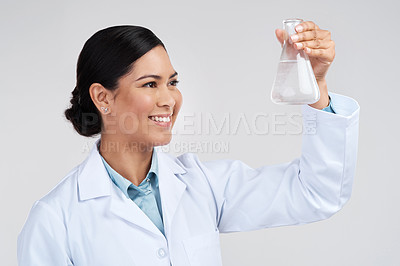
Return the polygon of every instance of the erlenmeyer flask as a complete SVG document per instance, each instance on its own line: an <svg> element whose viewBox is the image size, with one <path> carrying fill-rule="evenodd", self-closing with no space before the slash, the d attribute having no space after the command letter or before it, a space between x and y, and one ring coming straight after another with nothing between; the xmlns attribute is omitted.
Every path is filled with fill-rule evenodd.
<svg viewBox="0 0 400 266"><path fill-rule="evenodd" d="M276 75L271 93L271 98L274 103L281 104L309 104L317 102L320 96L318 84L317 84L311 64L307 54L302 50L298 50L294 48L290 36L296 34L295 27L299 24L304 21L300 19L287 19L283 21L284 28L287 34L284 43L278 67L277 75Z"/></svg>

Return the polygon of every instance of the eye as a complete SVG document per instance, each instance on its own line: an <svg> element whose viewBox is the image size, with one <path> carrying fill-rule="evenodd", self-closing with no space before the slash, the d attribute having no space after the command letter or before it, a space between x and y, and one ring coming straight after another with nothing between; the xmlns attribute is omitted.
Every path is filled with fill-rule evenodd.
<svg viewBox="0 0 400 266"><path fill-rule="evenodd" d="M152 88L157 84L154 82L149 82L145 84L144 83L143 87L148 87Z"/></svg>
<svg viewBox="0 0 400 266"><path fill-rule="evenodd" d="M176 85L180 82L178 80L174 80L169 83L173 86L178 86Z"/></svg>

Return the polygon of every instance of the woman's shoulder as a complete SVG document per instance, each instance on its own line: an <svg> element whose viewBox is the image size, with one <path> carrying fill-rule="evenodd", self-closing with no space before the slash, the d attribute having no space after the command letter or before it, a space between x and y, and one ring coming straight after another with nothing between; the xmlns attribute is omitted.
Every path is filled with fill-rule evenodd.
<svg viewBox="0 0 400 266"><path fill-rule="evenodd" d="M77 178L79 170L81 163L69 171L52 189L34 203L34 207L38 204L46 205L54 211L59 210L65 209L69 203L71 203L77 199Z"/></svg>
<svg viewBox="0 0 400 266"><path fill-rule="evenodd" d="M42 234L43 230L49 230L61 232L65 224L69 219L70 213L73 212L71 208L76 198L77 193L76 182L79 164L66 174L59 183L55 186L47 193L39 199L34 202L30 210L25 223L18 237L19 241L31 238L38 234Z"/></svg>
<svg viewBox="0 0 400 266"><path fill-rule="evenodd" d="M215 159L203 158L196 153L188 152L183 153L178 155L171 154L160 150L157 155L163 160L174 167L178 166L186 172L187 171L191 172L195 171L199 171L204 172L224 169L229 168L234 164L242 161L231 159Z"/></svg>
<svg viewBox="0 0 400 266"><path fill-rule="evenodd" d="M192 153L188 152L181 154L172 154L166 151L161 150L163 149L158 149L157 156L161 161L165 162L171 166L174 167L180 167L186 170L195 164L201 163L200 162L200 160L197 154Z"/></svg>

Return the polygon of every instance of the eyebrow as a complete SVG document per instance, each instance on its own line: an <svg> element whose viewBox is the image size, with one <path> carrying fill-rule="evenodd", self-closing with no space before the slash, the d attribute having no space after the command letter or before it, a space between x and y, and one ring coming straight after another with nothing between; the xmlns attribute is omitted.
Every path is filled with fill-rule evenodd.
<svg viewBox="0 0 400 266"><path fill-rule="evenodd" d="M160 77L162 76L156 75L148 74L150 75L145 75L137 79L136 81L138 81L142 79L149 78L149 77L154 78L158 80L162 78ZM178 73L176 72L170 76L169 79L170 79L178 75Z"/></svg>

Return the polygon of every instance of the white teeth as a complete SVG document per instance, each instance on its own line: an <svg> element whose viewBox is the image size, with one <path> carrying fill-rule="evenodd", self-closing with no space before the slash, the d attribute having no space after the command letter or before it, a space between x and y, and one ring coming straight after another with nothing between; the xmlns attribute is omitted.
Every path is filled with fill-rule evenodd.
<svg viewBox="0 0 400 266"><path fill-rule="evenodd" d="M150 118L153 120L159 122L170 122L170 117L158 117L154 116Z"/></svg>

